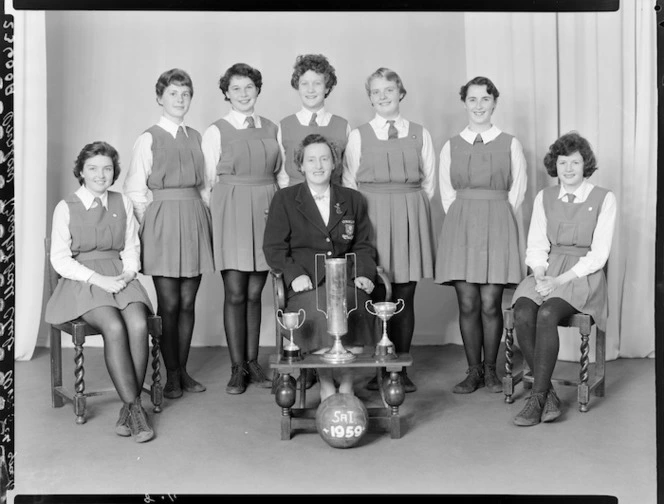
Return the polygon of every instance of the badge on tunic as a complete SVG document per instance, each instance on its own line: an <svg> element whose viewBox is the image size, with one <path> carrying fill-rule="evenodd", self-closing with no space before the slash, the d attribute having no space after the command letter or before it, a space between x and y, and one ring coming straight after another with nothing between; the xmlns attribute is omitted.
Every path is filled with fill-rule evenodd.
<svg viewBox="0 0 664 504"><path fill-rule="evenodd" d="M337 214L340 215L343 213L340 207L340 205L337 201L334 206Z"/></svg>
<svg viewBox="0 0 664 504"><path fill-rule="evenodd" d="M354 219L345 219L341 221L344 226L345 232L342 236L345 240L352 240L354 237Z"/></svg>

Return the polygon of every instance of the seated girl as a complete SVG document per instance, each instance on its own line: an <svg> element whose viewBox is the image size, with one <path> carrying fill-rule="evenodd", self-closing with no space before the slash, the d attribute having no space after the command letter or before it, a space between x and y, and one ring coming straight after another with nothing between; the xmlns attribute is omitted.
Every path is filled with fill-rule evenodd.
<svg viewBox="0 0 664 504"><path fill-rule="evenodd" d="M153 311L147 292L136 278L140 265L140 247L137 222L134 216L131 201L121 193L108 190L120 174L119 157L115 148L104 142L93 142L83 148L76 159L73 173L81 185L79 189L58 203L53 214L50 256L53 267L61 277L46 307L45 319L48 323L57 324L80 318L101 332L104 343L104 357L112 381L123 403L114 431L121 436L132 436L136 442L146 442L154 437L154 432L140 398L149 355L147 318Z"/></svg>
<svg viewBox="0 0 664 504"><path fill-rule="evenodd" d="M375 318L365 310L365 303L373 289L376 272L376 252L370 241L370 224L365 200L358 191L330 183L330 178L339 161L339 156L329 140L319 134L310 134L304 138L295 153L295 162L305 176L305 182L279 190L270 204L263 247L267 262L271 268L281 270L285 281L288 312L305 309L306 321L294 334L295 342L305 353L322 353L328 350L334 339L327 331L327 318L316 309L316 289L321 308L326 310L325 293L325 278L316 279L316 254L324 254L326 258L343 258L348 253L355 253L357 277L350 279L347 288L347 298L351 308L357 288L357 309L349 313L348 332L342 338L343 347L355 353L361 353L363 346L375 344L378 340ZM329 369L318 369L321 401L335 393L353 393L353 374L351 368L338 368L334 373ZM324 271L324 264L318 264L319 277ZM334 379L340 384L337 390Z"/></svg>
<svg viewBox="0 0 664 504"><path fill-rule="evenodd" d="M579 311L591 315L598 328L605 330L608 311L607 285L603 269L610 252L616 216L616 199L613 192L590 183L587 179L597 169L595 157L587 140L573 132L562 136L551 145L543 161L548 174L559 179L559 184L541 190L536 196L529 230L525 263L533 272L519 284L513 297L515 327L519 345L534 377L533 388L522 411L513 419L517 426L530 426L555 420L562 414L560 401L551 383L559 349L558 323Z"/></svg>

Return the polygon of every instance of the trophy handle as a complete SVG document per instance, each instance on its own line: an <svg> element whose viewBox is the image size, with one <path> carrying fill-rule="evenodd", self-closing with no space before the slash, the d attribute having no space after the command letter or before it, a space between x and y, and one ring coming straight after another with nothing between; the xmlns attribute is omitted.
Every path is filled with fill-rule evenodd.
<svg viewBox="0 0 664 504"><path fill-rule="evenodd" d="M404 309L405 305L405 303L403 299L399 299L396 304L397 308L401 303L401 307L395 310L394 314L398 314L399 313Z"/></svg>
<svg viewBox="0 0 664 504"><path fill-rule="evenodd" d="M301 308L298 312L298 324L296 328L297 329L298 329L302 326L304 322L306 317L306 313L304 309ZM301 312L302 316L302 322L299 322L299 318Z"/></svg>
<svg viewBox="0 0 664 504"><path fill-rule="evenodd" d="M377 314L374 309L372 312L373 304L372 300L367 300L365 304L365 308L367 312L375 316Z"/></svg>
<svg viewBox="0 0 664 504"><path fill-rule="evenodd" d="M278 309L277 312L277 321L281 327L285 330L287 330L287 328L283 325L282 321L284 313L282 309Z"/></svg>
<svg viewBox="0 0 664 504"><path fill-rule="evenodd" d="M319 283L318 266L319 258L325 259L325 254L315 254L315 277L314 282L315 280L316 302L316 309L324 314L327 320L327 312L321 309L319 305L319 300L318 287Z"/></svg>
<svg viewBox="0 0 664 504"><path fill-rule="evenodd" d="M354 307L349 310L347 310L346 315L348 316L350 313L358 308L357 295L357 288L354 283L354 281L357 276L356 253L346 253L345 256L348 261L348 256L352 256L353 260L353 274L354 298Z"/></svg>

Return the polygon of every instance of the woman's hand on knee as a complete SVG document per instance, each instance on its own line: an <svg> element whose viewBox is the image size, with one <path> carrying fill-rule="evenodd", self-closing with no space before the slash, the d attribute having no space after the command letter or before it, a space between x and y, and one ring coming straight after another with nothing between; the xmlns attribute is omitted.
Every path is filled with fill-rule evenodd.
<svg viewBox="0 0 664 504"><path fill-rule="evenodd" d="M367 278L362 276L360 276L355 278L354 282L356 287L364 291L368 294L371 294L375 286L373 282Z"/></svg>
<svg viewBox="0 0 664 504"><path fill-rule="evenodd" d="M311 290L313 289L313 283L308 275L300 275L291 282L291 287L294 292L299 292Z"/></svg>

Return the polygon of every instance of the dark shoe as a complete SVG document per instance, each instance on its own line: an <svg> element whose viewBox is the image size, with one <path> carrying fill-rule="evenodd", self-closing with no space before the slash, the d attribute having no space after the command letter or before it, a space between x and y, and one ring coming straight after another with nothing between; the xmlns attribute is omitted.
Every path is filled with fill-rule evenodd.
<svg viewBox="0 0 664 504"><path fill-rule="evenodd" d="M466 372L468 376L461 382L456 385L453 389L453 393L462 394L472 393L479 388L483 387L485 383L484 384L483 366L479 364L477 365L470 366Z"/></svg>
<svg viewBox="0 0 664 504"><path fill-rule="evenodd" d="M414 392L417 390L417 386L411 381L407 374L407 373L406 369L403 369L400 373L401 376L403 381L405 392L408 393Z"/></svg>
<svg viewBox="0 0 664 504"><path fill-rule="evenodd" d="M205 391L206 387L202 384L193 379L186 371L185 369L180 369L180 382L182 390L193 393L199 393Z"/></svg>
<svg viewBox="0 0 664 504"><path fill-rule="evenodd" d="M151 440L154 436L154 431L150 424L146 411L142 408L140 397L137 397L129 408L129 427L135 442L140 443Z"/></svg>
<svg viewBox="0 0 664 504"><path fill-rule="evenodd" d="M489 392L498 393L502 392L503 389L501 380L497 377L495 364L490 364L484 363L484 383L486 387Z"/></svg>
<svg viewBox="0 0 664 504"><path fill-rule="evenodd" d="M546 400L547 392L537 393L532 391L526 399L526 404L520 413L514 418L513 423L518 426L531 426L539 424L541 420L542 413Z"/></svg>
<svg viewBox="0 0 664 504"><path fill-rule="evenodd" d="M127 437L131 435L131 431L129 426L129 422L130 408L129 404L124 404L121 409L119 417L115 427L115 432L120 436Z"/></svg>
<svg viewBox="0 0 664 504"><path fill-rule="evenodd" d="M232 375L226 387L226 392L229 394L241 394L245 392L247 387L246 380L246 376L248 373L245 362L240 364L232 364Z"/></svg>
<svg viewBox="0 0 664 504"><path fill-rule="evenodd" d="M164 397L171 399L175 399L180 397L183 395L181 383L181 379L180 370L171 371L167 370L167 382L163 389L163 393Z"/></svg>
<svg viewBox="0 0 664 504"><path fill-rule="evenodd" d="M366 387L369 390L374 391L378 391L379 389L377 378L375 375L367 384Z"/></svg>
<svg viewBox="0 0 664 504"><path fill-rule="evenodd" d="M256 360L252 360L247 363L248 367L249 377L249 382L257 385L262 388L271 388L272 382L265 374L262 368Z"/></svg>
<svg viewBox="0 0 664 504"><path fill-rule="evenodd" d="M561 402L552 386L547 394L545 403L541 417L541 422L551 422L561 416L562 412L560 408Z"/></svg>

